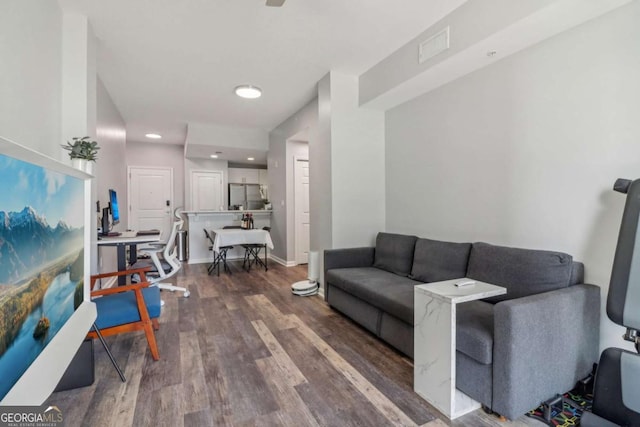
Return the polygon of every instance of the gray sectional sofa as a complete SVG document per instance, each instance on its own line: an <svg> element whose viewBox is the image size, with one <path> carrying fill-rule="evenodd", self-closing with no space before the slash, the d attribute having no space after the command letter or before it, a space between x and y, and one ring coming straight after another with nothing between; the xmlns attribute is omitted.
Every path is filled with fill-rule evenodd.
<svg viewBox="0 0 640 427"><path fill-rule="evenodd" d="M598 357L600 306L600 288L583 283L583 264L574 261L570 255L558 252L512 248L482 243L458 243L438 241L397 234L379 233L374 247L327 250L324 254L325 299L330 305L409 357L413 357L414 285L466 277L506 287L508 294L479 301L464 303L457 306L457 331L456 384L458 388L490 409L511 419L517 418L547 399L572 388L578 380L589 374Z"/></svg>

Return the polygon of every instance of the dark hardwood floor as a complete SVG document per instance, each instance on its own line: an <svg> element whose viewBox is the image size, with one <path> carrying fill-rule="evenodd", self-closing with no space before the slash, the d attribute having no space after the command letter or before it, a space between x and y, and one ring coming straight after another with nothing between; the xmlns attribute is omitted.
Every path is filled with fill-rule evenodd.
<svg viewBox="0 0 640 427"><path fill-rule="evenodd" d="M155 363L151 357L143 333L130 333L108 338L111 348L127 377L127 383L122 383L99 343L95 342L96 380L92 386L52 394L47 403L61 408L67 426L382 426L390 425L463 426L541 426L545 424L524 417L513 422L501 422L480 410L450 422L412 391L413 366L411 360L401 355L349 320L328 307L321 297L299 297L291 294L289 284L306 278L306 266L287 268L272 262L268 272L254 268L249 274L232 262L233 275L207 276L205 265L185 265L173 282L190 289L191 297L184 299L180 293L163 292L164 307L160 320L161 328L156 333L161 359Z"/></svg>

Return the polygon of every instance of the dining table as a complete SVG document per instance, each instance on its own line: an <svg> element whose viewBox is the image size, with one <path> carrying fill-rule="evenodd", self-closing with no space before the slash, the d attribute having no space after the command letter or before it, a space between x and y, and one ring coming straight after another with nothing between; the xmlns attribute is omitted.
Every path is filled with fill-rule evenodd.
<svg viewBox="0 0 640 427"><path fill-rule="evenodd" d="M272 250L274 247L269 231L261 229L224 228L226 229L216 229L212 230L215 234L212 250L217 253L220 253L220 248L230 246L253 245L262 245ZM265 249L264 256L264 261L259 260L255 251L256 260L260 262L265 268L267 271L267 252ZM247 260L248 254L245 254L245 263ZM249 259L249 266L251 262Z"/></svg>

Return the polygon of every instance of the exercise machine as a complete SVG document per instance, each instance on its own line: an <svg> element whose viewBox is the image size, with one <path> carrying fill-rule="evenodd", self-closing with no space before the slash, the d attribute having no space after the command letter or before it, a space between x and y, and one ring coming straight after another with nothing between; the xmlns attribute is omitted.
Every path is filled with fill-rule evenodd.
<svg viewBox="0 0 640 427"><path fill-rule="evenodd" d="M640 354L640 337L638 331L640 327L640 234L638 229L640 214L640 179L632 181L618 178L614 186L614 190L627 195L617 244L607 299L607 315L616 324L627 327L622 339L634 343L636 352L615 348L606 348L601 355L596 374L594 386L594 396L592 412L584 412L580 426L590 427L640 426Z"/></svg>

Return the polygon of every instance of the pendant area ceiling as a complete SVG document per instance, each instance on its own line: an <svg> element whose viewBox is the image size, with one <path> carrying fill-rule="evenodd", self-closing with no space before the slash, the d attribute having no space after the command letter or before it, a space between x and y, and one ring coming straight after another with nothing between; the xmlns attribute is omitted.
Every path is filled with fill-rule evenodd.
<svg viewBox="0 0 640 427"><path fill-rule="evenodd" d="M386 0L288 0L280 7L268 7L260 0L58 0L64 11L86 14L97 40L97 62L98 74L126 123L128 141L150 141L143 136L151 131L163 135L162 143L184 144L188 123L196 123L271 130L315 97L315 84L331 70L354 75L361 74L464 2L466 0L407 0L393 4ZM263 92L261 99L248 100L234 95L234 87L244 84L259 86Z"/></svg>

